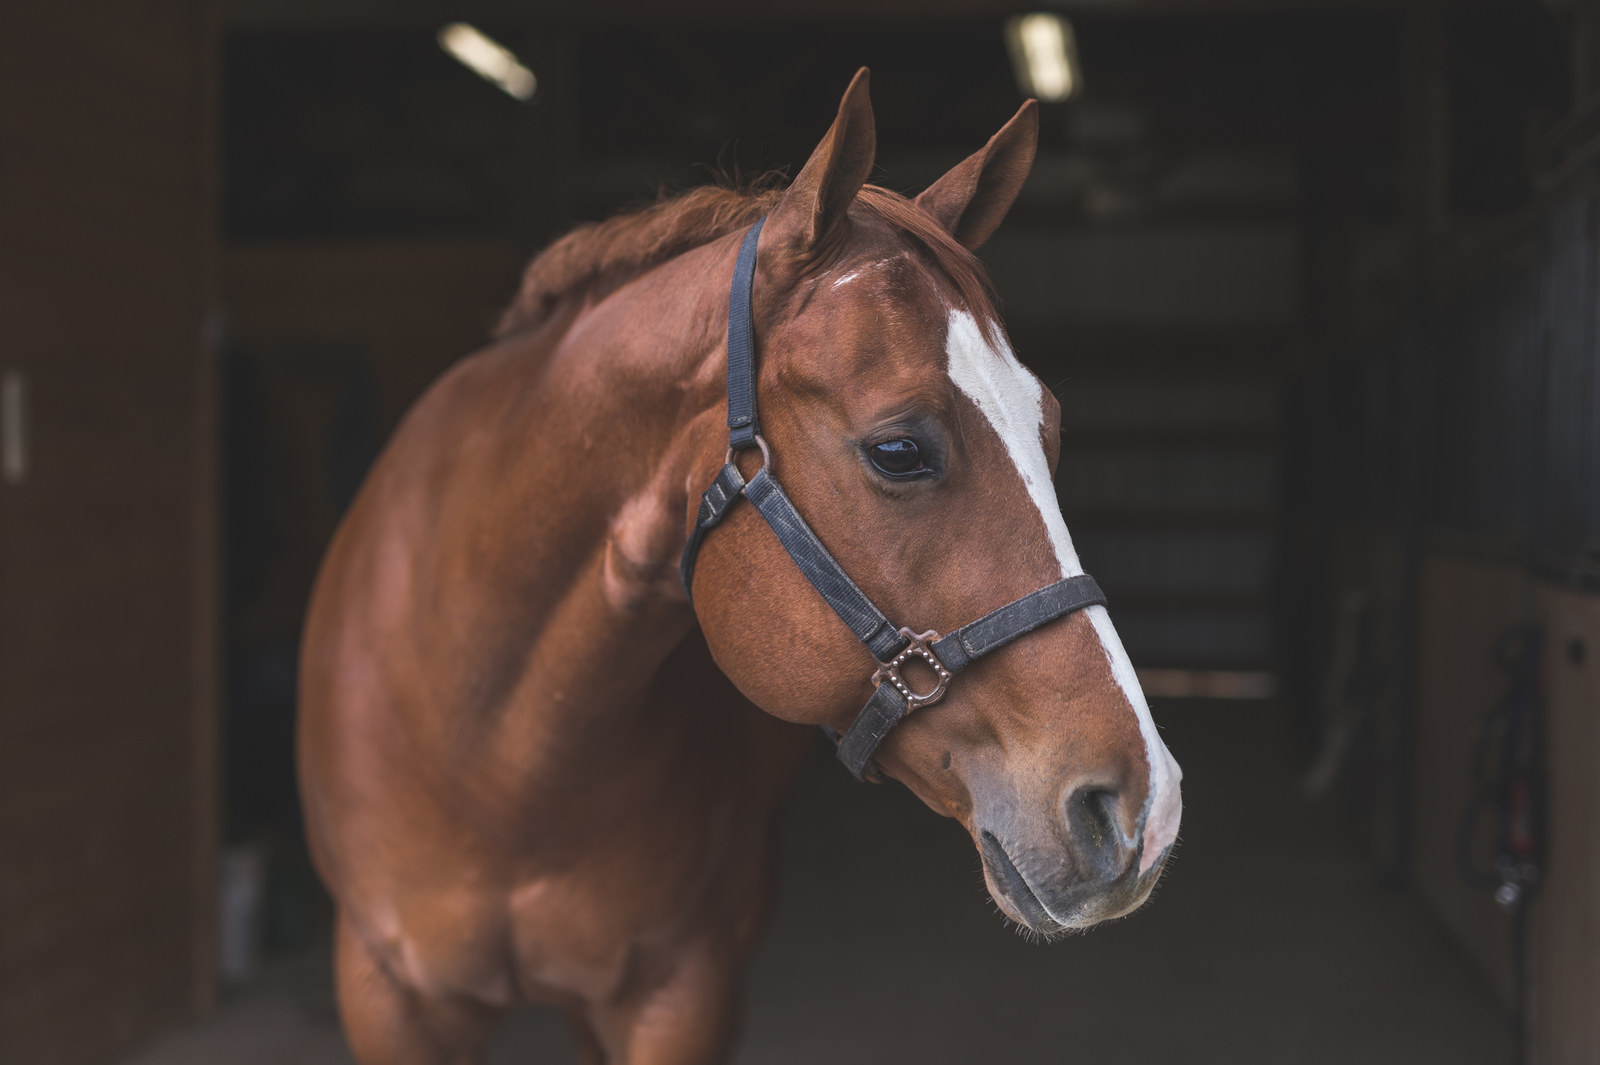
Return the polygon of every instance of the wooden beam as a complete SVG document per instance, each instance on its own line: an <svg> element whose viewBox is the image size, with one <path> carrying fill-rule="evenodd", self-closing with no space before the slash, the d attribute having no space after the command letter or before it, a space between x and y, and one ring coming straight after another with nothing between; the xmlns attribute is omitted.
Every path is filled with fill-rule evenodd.
<svg viewBox="0 0 1600 1065"><path fill-rule="evenodd" d="M1069 528L1174 529L1189 531L1270 531L1278 527L1280 516L1275 510L1240 511L1150 510L1075 510L1069 503L1062 511Z"/></svg>
<svg viewBox="0 0 1600 1065"><path fill-rule="evenodd" d="M1186 425L1171 426L1163 425L1098 426L1092 428L1064 429L1061 434L1062 450L1098 448L1145 451L1175 449L1191 450L1200 449L1229 451L1248 450L1274 450L1281 445L1281 432L1277 426L1232 422L1222 424Z"/></svg>
<svg viewBox="0 0 1600 1065"><path fill-rule="evenodd" d="M1036 10L1040 5L1030 0L881 0L867 5L854 0L813 0L808 4L764 5L741 0L684 0L667 8L655 0L596 0L580 5L539 5L516 0L217 0L217 9L229 29L403 28L436 26L449 21L464 20L499 28L550 30L602 29L623 26L709 25L725 27L839 24L867 25L995 20ZM1185 16L1400 8L1405 0L1141 0L1123 5L1106 4L1103 0L1068 0L1050 6L1069 15L1080 14L1097 18Z"/></svg>

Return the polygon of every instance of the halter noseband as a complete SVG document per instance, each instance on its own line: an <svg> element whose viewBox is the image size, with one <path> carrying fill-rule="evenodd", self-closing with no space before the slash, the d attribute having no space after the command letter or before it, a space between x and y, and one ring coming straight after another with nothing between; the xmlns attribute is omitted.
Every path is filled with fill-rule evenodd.
<svg viewBox="0 0 1600 1065"><path fill-rule="evenodd" d="M877 773L871 757L888 733L910 712L941 700L954 674L978 658L1048 622L1093 605L1105 605L1104 593L1086 573L1056 581L944 636L932 631L918 634L892 624L843 570L792 504L773 474L770 449L760 434L755 391L755 355L751 303L758 241L764 218L747 233L737 257L730 294L727 374L729 447L725 464L704 494L681 560L680 577L690 600L697 555L707 533L720 522L741 494L753 503L804 576L878 661L873 697L843 735L823 726L836 744L838 757L857 779ZM939 680L932 690L914 692L900 670L911 656L923 659ZM736 452L759 446L765 462L747 482L733 461Z"/></svg>

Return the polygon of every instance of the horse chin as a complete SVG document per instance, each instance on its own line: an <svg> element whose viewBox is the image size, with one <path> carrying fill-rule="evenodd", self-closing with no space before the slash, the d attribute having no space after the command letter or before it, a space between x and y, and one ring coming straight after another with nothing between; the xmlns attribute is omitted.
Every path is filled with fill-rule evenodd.
<svg viewBox="0 0 1600 1065"><path fill-rule="evenodd" d="M995 836L985 831L978 840L985 881L991 897L1003 914L1025 936L1048 941L1087 930L1096 925L1130 915L1148 900L1163 870L1171 848L1167 847L1143 874L1136 874L1137 861L1122 878L1105 885L1065 885L1054 890L1038 887L1021 870Z"/></svg>

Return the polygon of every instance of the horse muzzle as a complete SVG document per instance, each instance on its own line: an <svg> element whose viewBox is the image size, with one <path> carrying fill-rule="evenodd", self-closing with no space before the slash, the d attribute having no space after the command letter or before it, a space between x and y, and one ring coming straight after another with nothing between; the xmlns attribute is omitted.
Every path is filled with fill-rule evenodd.
<svg viewBox="0 0 1600 1065"><path fill-rule="evenodd" d="M1059 819L1047 828L1017 817L1001 817L976 833L987 886L1005 915L1042 936L1081 929L1131 913L1148 898L1171 850L1170 843L1150 862L1143 861L1145 817L1140 815L1131 834L1122 829L1118 793L1101 788L1081 787L1071 790L1059 810Z"/></svg>

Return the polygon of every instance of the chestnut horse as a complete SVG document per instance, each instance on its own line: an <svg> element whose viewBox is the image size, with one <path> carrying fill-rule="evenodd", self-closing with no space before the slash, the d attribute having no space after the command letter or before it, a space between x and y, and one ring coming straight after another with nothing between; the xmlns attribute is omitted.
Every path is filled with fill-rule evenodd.
<svg viewBox="0 0 1600 1065"><path fill-rule="evenodd" d="M586 1060L651 1065L717 1061L728 1049L741 962L759 925L772 863L774 816L821 726L848 733L882 670L747 501L704 536L688 596L678 572L705 485L725 469L730 290L737 254L759 219L745 276L759 364L755 382L772 469L830 557L884 614L947 633L1048 586L1087 584L1050 486L1058 449L1058 404L1012 354L973 252L1001 222L1033 162L1038 116L1031 100L980 150L911 201L867 184L876 140L864 69L852 81L830 130L787 190L750 193L710 187L572 233L535 259L493 345L447 372L411 411L372 471L329 548L308 616L301 673L300 777L313 856L337 903L336 983L346 1036L363 1065L478 1061L496 1015L522 999L558 1004L572 1017ZM876 766L972 835L992 897L1011 920L1045 937L1127 913L1145 900L1178 833L1179 779L1104 606L1077 604L955 675L942 702L908 714L871 754ZM907 663L911 691L931 679Z"/></svg>

